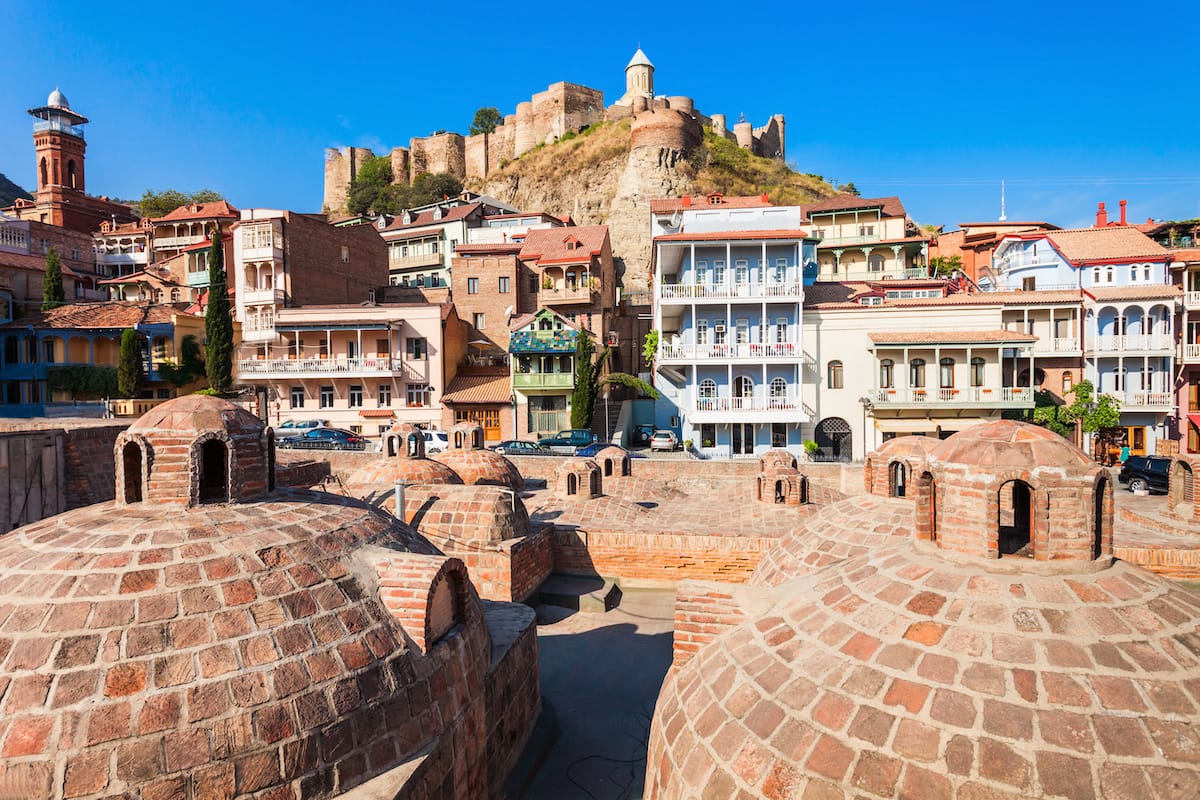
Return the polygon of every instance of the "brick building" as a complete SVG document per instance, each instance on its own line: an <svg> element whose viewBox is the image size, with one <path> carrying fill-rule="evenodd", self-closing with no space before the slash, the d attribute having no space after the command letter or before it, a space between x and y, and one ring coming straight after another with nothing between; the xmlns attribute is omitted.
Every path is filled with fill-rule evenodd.
<svg viewBox="0 0 1200 800"><path fill-rule="evenodd" d="M46 256L51 248L59 255L63 280L64 296L67 300L99 300L106 296L97 287L102 275L98 273L92 250L91 237L78 231L30 219L20 219L0 213L0 298L8 299L10 318L35 312L42 305Z"/></svg>

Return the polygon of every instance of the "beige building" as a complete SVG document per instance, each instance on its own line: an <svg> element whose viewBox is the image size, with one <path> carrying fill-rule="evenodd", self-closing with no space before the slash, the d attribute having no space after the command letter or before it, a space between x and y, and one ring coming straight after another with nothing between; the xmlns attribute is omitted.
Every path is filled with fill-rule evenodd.
<svg viewBox="0 0 1200 800"><path fill-rule="evenodd" d="M865 198L848 195L840 195L819 203L803 207L813 237L821 240L818 249L818 281L836 281L916 278L928 276L928 239L908 217L899 197Z"/></svg>

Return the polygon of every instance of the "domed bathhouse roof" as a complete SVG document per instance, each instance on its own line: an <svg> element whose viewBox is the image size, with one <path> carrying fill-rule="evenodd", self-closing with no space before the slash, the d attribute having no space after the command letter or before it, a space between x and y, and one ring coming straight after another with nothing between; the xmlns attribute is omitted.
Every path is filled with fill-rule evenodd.
<svg viewBox="0 0 1200 800"><path fill-rule="evenodd" d="M396 796L452 785L454 797L486 795L489 745L479 726L488 713L481 686L492 655L484 613L461 561L444 556L411 528L351 498L312 492L268 490L273 445L266 429L251 415L217 397L191 396L163 403L124 432L116 444L119 499L62 514L0 535L0 791L18 787L14 796L64 798L236 796L336 797L369 781Z"/></svg>
<svg viewBox="0 0 1200 800"><path fill-rule="evenodd" d="M903 497L912 471L923 461L930 452L942 444L937 438L915 435L895 437L866 456L864 464L864 482L867 493L883 497Z"/></svg>
<svg viewBox="0 0 1200 800"><path fill-rule="evenodd" d="M345 488L350 495L364 500L378 507L395 512L394 503L394 492L396 484L415 485L461 485L464 481L452 467L425 456L425 439L422 430L406 423L400 423L385 434L383 451L380 457L355 470L346 480Z"/></svg>
<svg viewBox="0 0 1200 800"><path fill-rule="evenodd" d="M433 458L451 468L460 478L464 484L504 486L519 492L524 487L524 479L515 465L504 456L491 450L481 449L449 449L433 456Z"/></svg>
<svg viewBox="0 0 1200 800"><path fill-rule="evenodd" d="M870 498L876 504L911 503L918 533L740 598L741 619L707 642L667 677L655 712L648 757L647 798L810 797L1030 798L1053 797L1180 797L1193 795L1200 780L1200 596L1137 567L1111 559L1111 488L1076 453L1022 423L983 424L949 439L931 457L926 474L934 489L901 499ZM996 549L997 530L1031 530L1033 551ZM816 513L811 523L842 508L837 503ZM1012 461L1022 451L1040 460ZM960 513L973 524L956 523Z"/></svg>

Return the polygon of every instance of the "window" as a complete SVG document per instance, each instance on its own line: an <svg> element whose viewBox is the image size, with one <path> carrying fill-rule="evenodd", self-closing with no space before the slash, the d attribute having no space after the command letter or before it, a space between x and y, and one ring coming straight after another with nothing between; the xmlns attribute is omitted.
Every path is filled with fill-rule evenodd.
<svg viewBox="0 0 1200 800"><path fill-rule="evenodd" d="M772 400L772 407L782 407L783 402L787 396L787 385L785 380L781 377L777 377L772 379L769 385L769 395Z"/></svg>
<svg viewBox="0 0 1200 800"><path fill-rule="evenodd" d="M748 399L753 397L753 383L752 379L746 376L738 376L734 378L733 391L734 398L741 398Z"/></svg>
<svg viewBox="0 0 1200 800"><path fill-rule="evenodd" d="M744 344L749 343L749 324L747 319L737 319L735 322L735 340L737 344Z"/></svg>
<svg viewBox="0 0 1200 800"><path fill-rule="evenodd" d="M716 436L716 424L712 423L704 423L700 425L700 443L702 447L711 447L715 446Z"/></svg>
<svg viewBox="0 0 1200 800"><path fill-rule="evenodd" d="M874 225L859 225L859 236L874 236Z"/></svg>
<svg viewBox="0 0 1200 800"><path fill-rule="evenodd" d="M787 340L787 330L788 324L786 318L781 317L776 319L775 328L775 339L776 343L785 343Z"/></svg>
<svg viewBox="0 0 1200 800"><path fill-rule="evenodd" d="M478 294L479 288L478 284L479 282L477 277L471 277L467 279L467 294Z"/></svg>
<svg viewBox="0 0 1200 800"><path fill-rule="evenodd" d="M843 388L843 363L839 360L835 360L828 363L828 385L830 389L839 389Z"/></svg>
<svg viewBox="0 0 1200 800"><path fill-rule="evenodd" d="M705 379L700 382L698 389L698 393L699 401L698 406L700 410L712 410L715 408L717 393L717 387L715 382L711 379Z"/></svg>
<svg viewBox="0 0 1200 800"><path fill-rule="evenodd" d="M424 360L428 357L427 346L427 340L422 337L410 337L406 339L406 354L408 359L413 360Z"/></svg>
<svg viewBox="0 0 1200 800"><path fill-rule="evenodd" d="M507 276L500 276L498 279L498 292L501 294L506 294L510 292L509 285L510 278Z"/></svg>
<svg viewBox="0 0 1200 800"><path fill-rule="evenodd" d="M954 370L955 364L954 359L948 357L940 359L939 366L939 384L940 388L953 388L954 384Z"/></svg>
<svg viewBox="0 0 1200 800"><path fill-rule="evenodd" d="M362 385L350 385L348 395L349 401L349 405L351 408L362 407L363 403L363 389Z"/></svg>
<svg viewBox="0 0 1200 800"><path fill-rule="evenodd" d="M1036 290L1036 277L1033 276L1022 278L1022 291L1032 291Z"/></svg>
<svg viewBox="0 0 1200 800"><path fill-rule="evenodd" d="M377 391L377 407L383 408L390 407L392 402L392 387L388 384L379 384Z"/></svg>
<svg viewBox="0 0 1200 800"><path fill-rule="evenodd" d="M889 389L894 388L894 361L891 359L884 359L880 361L879 370L879 384L880 388Z"/></svg>
<svg viewBox="0 0 1200 800"><path fill-rule="evenodd" d="M342 263L349 263L350 259L350 251L348 246L343 245L341 248L341 259Z"/></svg>
<svg viewBox="0 0 1200 800"><path fill-rule="evenodd" d="M536 276L529 278L529 293L532 295L537 293L538 289L538 278Z"/></svg>
<svg viewBox="0 0 1200 800"><path fill-rule="evenodd" d="M429 403L429 388L428 384L408 384L406 391L406 405L409 407L426 407Z"/></svg>
<svg viewBox="0 0 1200 800"><path fill-rule="evenodd" d="M881 272L884 267L884 257L881 255L871 255L868 260L868 269L872 272Z"/></svg>
<svg viewBox="0 0 1200 800"><path fill-rule="evenodd" d="M52 364L55 362L55 348L53 340L46 339L42 341L43 351L43 363Z"/></svg>
<svg viewBox="0 0 1200 800"><path fill-rule="evenodd" d="M973 387L982 387L984 384L985 359L978 357L973 357L970 362L970 385Z"/></svg>
<svg viewBox="0 0 1200 800"><path fill-rule="evenodd" d="M745 259L737 259L735 262L735 282L739 284L746 284L749 280L749 272L748 261Z"/></svg>
<svg viewBox="0 0 1200 800"><path fill-rule="evenodd" d="M696 339L698 344L708 344L708 322L704 319L699 319L696 323Z"/></svg>
<svg viewBox="0 0 1200 800"><path fill-rule="evenodd" d="M290 407L293 409L301 409L304 407L305 391L303 387L298 386L290 387Z"/></svg>
<svg viewBox="0 0 1200 800"><path fill-rule="evenodd" d="M875 306L882 305L883 301L883 298L879 296L865 296L860 298L860 305L867 306Z"/></svg>
<svg viewBox="0 0 1200 800"><path fill-rule="evenodd" d="M714 260L713 265L713 284L722 285L725 283L725 262L722 260Z"/></svg>
<svg viewBox="0 0 1200 800"><path fill-rule="evenodd" d="M473 324L476 330L482 330L485 326L485 314L481 312L477 312L473 314Z"/></svg>
<svg viewBox="0 0 1200 800"><path fill-rule="evenodd" d="M1073 374L1069 371L1062 374L1062 391L1063 395L1073 392Z"/></svg>
<svg viewBox="0 0 1200 800"><path fill-rule="evenodd" d="M319 408L332 408L334 403L334 390L333 386L322 386L320 389L320 395Z"/></svg>
<svg viewBox="0 0 1200 800"><path fill-rule="evenodd" d="M723 345L726 340L726 326L724 320L717 320L714 325L714 343L718 345Z"/></svg>
<svg viewBox="0 0 1200 800"><path fill-rule="evenodd" d="M910 368L909 383L912 388L924 388L925 384L925 368L926 364L923 359L912 359L909 364Z"/></svg>
<svg viewBox="0 0 1200 800"><path fill-rule="evenodd" d="M787 438L786 423L772 423L771 428L771 437L772 447L777 448L784 448L787 444Z"/></svg>

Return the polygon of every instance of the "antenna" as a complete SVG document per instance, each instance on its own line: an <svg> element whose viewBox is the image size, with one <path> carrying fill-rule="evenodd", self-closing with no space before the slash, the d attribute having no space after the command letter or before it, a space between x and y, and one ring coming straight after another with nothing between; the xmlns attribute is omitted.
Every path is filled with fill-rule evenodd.
<svg viewBox="0 0 1200 800"><path fill-rule="evenodd" d="M1005 185L1004 180L1002 180L1001 191L1001 213L998 221L1003 222L1007 220L1005 208Z"/></svg>

